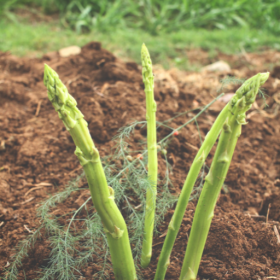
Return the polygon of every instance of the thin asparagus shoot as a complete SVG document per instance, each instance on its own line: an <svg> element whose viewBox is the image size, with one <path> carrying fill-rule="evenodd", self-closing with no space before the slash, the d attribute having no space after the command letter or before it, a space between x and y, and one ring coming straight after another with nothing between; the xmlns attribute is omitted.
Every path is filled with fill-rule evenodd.
<svg viewBox="0 0 280 280"><path fill-rule="evenodd" d="M230 113L224 123L218 145L208 174L205 179L205 181L196 209L186 251L180 276L180 280L195 280L197 276L199 265L203 252L209 230L214 213L214 209L222 186L226 177L234 151L238 139L241 134L241 126L246 124L245 118L247 110L249 110L255 99L261 85L263 85L268 78L269 73L259 73L246 81L237 91L236 94L230 102Z"/></svg>
<svg viewBox="0 0 280 280"><path fill-rule="evenodd" d="M44 83L48 91L48 96L63 123L71 135L76 146L75 153L84 169L87 179L93 202L97 212L100 216L102 221L108 242L115 276L116 280L133 280L137 279L126 224L114 200L114 190L108 186L98 151L95 146L89 132L86 122L82 113L77 107L77 101L69 94L67 89L60 79L57 73L47 65L45 63L44 79Z"/></svg>
<svg viewBox="0 0 280 280"><path fill-rule="evenodd" d="M161 253L159 259L155 276L154 280L163 280L165 276L167 268L168 268L170 255L176 239L190 196L197 178L205 160L216 141L220 133L224 123L229 114L231 109L232 103L235 104L237 100L241 98L244 91L244 89L242 93L240 90L246 88L250 83L250 78L243 85L236 93L233 97L231 101L226 105L217 118L210 130L206 136L204 141L195 158L190 169L183 187L174 212L173 216L169 225L168 230Z"/></svg>
<svg viewBox="0 0 280 280"><path fill-rule="evenodd" d="M163 280L165 276L169 263L170 255L174 244L187 207L188 202L195 183L201 169L209 153L216 141L221 131L223 125L226 119L229 114L230 107L229 102L221 112L212 126L206 137L193 162L190 169L184 184L180 195L172 218L168 227L168 230L161 253L159 259L155 276L154 280Z"/></svg>
<svg viewBox="0 0 280 280"><path fill-rule="evenodd" d="M141 50L142 70L142 74L145 87L146 99L146 109L147 131L147 138L148 160L148 177L151 183L151 187L147 189L146 196L145 222L144 227L144 233L142 249L141 262L141 266L145 268L149 265L151 259L152 253L153 232L154 228L154 221L156 204L157 186L157 174L158 170L157 151L156 123L156 103L154 99L154 79L152 69L152 64L149 53L147 48L144 43Z"/></svg>

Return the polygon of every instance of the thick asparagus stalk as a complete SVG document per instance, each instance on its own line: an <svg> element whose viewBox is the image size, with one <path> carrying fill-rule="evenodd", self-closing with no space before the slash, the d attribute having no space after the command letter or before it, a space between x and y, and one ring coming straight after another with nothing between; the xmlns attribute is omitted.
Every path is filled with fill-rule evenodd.
<svg viewBox="0 0 280 280"><path fill-rule="evenodd" d="M157 174L158 170L157 153L156 121L156 103L154 99L154 79L152 71L152 64L148 50L143 43L141 53L142 67L142 74L145 87L146 99L146 109L147 131L148 164L148 177L152 187L147 189L146 198L146 206L144 231L144 235L142 249L141 262L141 266L145 268L149 265L152 254L153 231L154 229L154 220L156 204L157 186Z"/></svg>
<svg viewBox="0 0 280 280"><path fill-rule="evenodd" d="M107 238L111 255L115 277L118 280L133 280L137 279L126 224L117 206L114 201L114 192L112 188L108 186L98 151L95 146L90 135L86 122L83 115L77 107L75 99L69 94L67 89L60 79L55 71L45 64L44 79L44 83L48 91L48 96L63 123L71 135L76 146L75 153L84 169L87 178L94 206L101 218Z"/></svg>
<svg viewBox="0 0 280 280"><path fill-rule="evenodd" d="M241 126L245 124L245 114L250 108L255 99L260 86L268 79L269 73L260 73L249 79L237 90L236 94L230 103L231 107L230 113L224 124L217 148L208 175L206 176L204 186L197 205L186 252L180 277L180 280L195 280L198 272L200 262L213 216L214 216L214 209L222 186L226 177L238 138L241 133Z"/></svg>

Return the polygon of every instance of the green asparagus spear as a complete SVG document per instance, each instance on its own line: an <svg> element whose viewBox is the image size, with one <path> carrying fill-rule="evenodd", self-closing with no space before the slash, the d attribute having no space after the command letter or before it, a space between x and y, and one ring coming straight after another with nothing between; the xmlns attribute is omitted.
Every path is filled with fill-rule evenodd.
<svg viewBox="0 0 280 280"><path fill-rule="evenodd" d="M63 123L71 135L76 146L75 153L84 169L90 190L94 206L101 218L107 238L111 255L115 277L118 280L133 280L137 279L126 224L117 206L114 201L114 192L112 188L108 186L98 151L95 146L91 137L85 120L83 115L77 107L75 99L69 94L67 89L55 71L45 64L44 79L44 83L48 91L48 96Z"/></svg>
<svg viewBox="0 0 280 280"><path fill-rule="evenodd" d="M154 99L154 79L152 71L152 64L148 50L144 43L142 46L141 55L142 65L143 67L142 74L145 87L146 99L146 109L147 131L148 162L148 177L152 187L147 189L146 198L146 206L144 232L141 260L141 266L145 268L149 265L152 254L152 247L154 224L154 220L156 204L157 186L157 174L158 170L157 153L156 121L156 103Z"/></svg>
<svg viewBox="0 0 280 280"><path fill-rule="evenodd" d="M230 107L228 103L224 108L214 123L211 129L208 133L192 164L178 200L173 216L168 227L168 231L165 239L158 263L155 277L154 280L163 280L165 276L167 268L168 268L170 255L175 241L181 224L183 219L186 208L194 185L205 160L216 141L221 131L224 122L229 114L229 109Z"/></svg>
<svg viewBox="0 0 280 280"><path fill-rule="evenodd" d="M238 90L230 103L231 105L230 113L225 122L222 131L216 151L208 174L205 179L205 183L198 202L195 213L187 248L184 260L180 277L180 280L195 280L198 272L200 262L213 216L214 216L214 209L222 186L226 177L238 138L241 133L241 126L245 124L245 114L250 108L255 99L260 86L268 79L269 73L260 73L247 80Z"/></svg>
<svg viewBox="0 0 280 280"><path fill-rule="evenodd" d="M183 187L174 212L173 216L169 225L167 234L164 243L160 256L156 271L155 280L163 280L165 276L167 268L168 268L170 255L179 230L189 199L191 193L201 168L210 151L215 143L220 133L224 123L226 119L230 112L232 106L242 97L245 92L249 91L250 86L252 78L246 81L237 91L232 99L224 108L217 118L212 127L206 136L204 141L194 160L190 169ZM263 83L265 82L261 81Z"/></svg>

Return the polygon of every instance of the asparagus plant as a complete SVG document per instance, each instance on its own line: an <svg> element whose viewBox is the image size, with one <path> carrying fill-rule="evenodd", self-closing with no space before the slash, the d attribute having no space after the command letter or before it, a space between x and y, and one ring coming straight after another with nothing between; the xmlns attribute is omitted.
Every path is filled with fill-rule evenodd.
<svg viewBox="0 0 280 280"><path fill-rule="evenodd" d="M167 268L168 268L170 255L178 233L191 193L201 168L210 151L215 143L223 127L226 120L231 114L233 105L242 99L243 94L245 94L253 87L255 79L259 79L261 86L265 81L263 76L268 74L258 74L262 76L260 79L258 75L247 80L237 91L230 102L226 105L217 118L210 130L206 136L204 141L195 158L190 169L183 187L174 212L173 216L169 225L167 234L164 243L160 256L156 271L155 280L163 280L165 276ZM258 88L255 90L258 91Z"/></svg>
<svg viewBox="0 0 280 280"><path fill-rule="evenodd" d="M230 102L230 111L225 122L224 122L221 135L219 141L208 175L206 176L205 181L196 209L186 251L180 276L180 280L195 280L198 272L200 262L213 216L214 216L214 209L222 186L226 177L234 151L238 139L241 134L241 126L246 124L245 118L245 114L250 108L255 99L260 87L268 79L269 73L259 73L246 81L237 91L236 94Z"/></svg>
<svg viewBox="0 0 280 280"><path fill-rule="evenodd" d="M155 277L156 280L163 279L169 264L169 258L187 206L188 201L202 165L222 130L219 142L209 173L206 178L204 186L196 210L186 253L181 273L180 280L196 279L200 261L213 216L214 210L219 193L225 179L238 138L241 133L241 125L245 124L245 114L254 101L259 88L268 79L269 73L263 73L250 78L239 88L234 96L221 112L206 137L204 142L195 158L185 182L174 213L168 228L168 232L161 253ZM102 222L110 250L114 272L116 280L137 280L126 224L114 200L114 190L108 186L98 151L93 142L82 113L78 110L76 100L68 93L67 89L60 80L56 72L45 64L44 83L48 90L48 96L59 116L72 137L76 147L75 153L84 169L88 182L93 202ZM148 170L148 177L151 183L152 187L147 190L146 201L144 235L141 260L142 267L148 267L151 258L157 186L157 154L156 131L156 105L153 90L153 77L151 60L146 46L143 44L141 52L147 109L146 118L147 122Z"/></svg>
<svg viewBox="0 0 280 280"><path fill-rule="evenodd" d="M187 207L188 202L195 183L206 158L216 141L221 131L223 125L228 115L230 107L228 103L221 112L214 123L212 127L208 133L193 162L180 194L173 216L168 227L168 230L161 253L159 259L155 276L154 280L163 280L165 276L167 268L168 268L170 255L174 244Z"/></svg>
<svg viewBox="0 0 280 280"><path fill-rule="evenodd" d="M157 186L157 174L158 170L157 153L156 121L156 103L154 99L154 79L152 69L152 64L149 53L147 48L144 43L141 50L142 70L142 74L145 87L146 101L146 109L147 131L147 138L148 160L148 177L150 182L151 187L147 189L146 196L145 222L144 229L144 235L142 249L141 262L141 266L145 268L149 265L151 259L152 253L153 232L154 228L154 221L156 204Z"/></svg>
<svg viewBox="0 0 280 280"><path fill-rule="evenodd" d="M115 276L116 280L133 280L137 279L126 224L117 206L114 201L114 191L107 183L99 154L90 135L86 122L83 115L77 107L77 101L69 94L67 89L60 79L57 73L45 64L44 79L44 83L48 91L48 96L63 123L71 135L76 146L75 153L84 169L92 198L93 203L102 221L108 242Z"/></svg>

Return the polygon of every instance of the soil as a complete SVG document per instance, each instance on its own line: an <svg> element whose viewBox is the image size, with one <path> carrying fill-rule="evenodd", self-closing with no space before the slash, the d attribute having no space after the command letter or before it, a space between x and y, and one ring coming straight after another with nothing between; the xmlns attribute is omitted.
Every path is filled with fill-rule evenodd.
<svg viewBox="0 0 280 280"><path fill-rule="evenodd" d="M74 144L48 99L43 82L43 67L45 62L56 70L60 77L76 100L80 109L84 114L94 141L102 156L108 155L113 144L112 138L120 128L134 120L145 120L145 97L140 67L133 62L124 63L109 52L101 48L101 43L92 42L83 47L79 55L63 58L56 52L46 54L40 59L18 58L8 53L0 53L0 193L0 276L4 276L5 267L8 267L16 245L40 225L35 212L42 200L64 188L67 183L82 172L74 152ZM244 126L226 180L226 187L221 192L200 266L198 279L280 279L280 140L279 108L280 100L280 66L273 66L280 57L280 52L266 50L261 53L234 55L219 54L215 57L209 57L206 51L199 50L188 51L189 62L204 65L223 59L231 65L231 72L182 72L176 69L165 71L159 66L155 66L155 96L157 103L157 120L163 121L188 110L207 104L216 97L220 79L229 74L239 78L247 78L259 72L271 71L270 77L264 86L266 90L268 108L264 110L263 101L259 98L247 115L249 124ZM200 145L200 138L195 124L189 124L170 142L167 151L174 172L171 176L174 188L173 192L179 193L194 157ZM195 200L189 204L173 250L166 279L178 279L190 230L196 202ZM18 279L37 279L40 267L44 266L51 249L43 236L29 252L29 256L20 269ZM153 279L157 262L169 221L174 210L170 209L165 217L165 221L159 229L161 234L154 239L152 264L144 271L145 279ZM223 99L212 105L209 110L198 119L200 131L203 138L225 103L227 95ZM69 210L78 208L80 204L77 198L84 202L90 193L77 193L63 206ZM101 268L92 261L83 268L81 279L88 279ZM170 125L175 128L187 121L200 110L175 118ZM145 131L137 128L132 140L136 143L145 139ZM158 139L164 138L171 131L161 128L158 132ZM238 86L230 84L227 88L227 93L233 93ZM214 149L207 160L208 167L214 154ZM159 173L164 172L160 167Z"/></svg>

